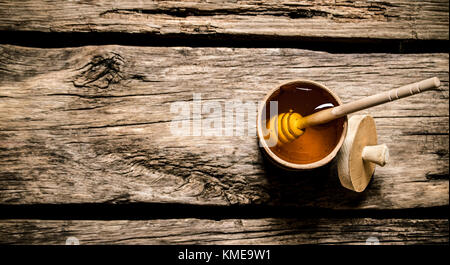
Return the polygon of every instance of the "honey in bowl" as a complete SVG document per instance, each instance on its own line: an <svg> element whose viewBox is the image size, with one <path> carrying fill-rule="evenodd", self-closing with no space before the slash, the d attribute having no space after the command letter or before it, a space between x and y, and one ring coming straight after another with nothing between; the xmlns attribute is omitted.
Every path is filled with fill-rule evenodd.
<svg viewBox="0 0 450 265"><path fill-rule="evenodd" d="M329 155L335 148L339 142L344 129L345 118L343 117L324 124L311 127L305 129L305 133L293 141L285 144L269 147L272 152L280 158L288 162L298 164L309 164L319 161ZM321 110L339 105L335 98L327 91L311 84L301 84L292 83L281 86L279 90L270 97L268 101L278 101L278 114L291 111L296 112L304 117ZM266 120L270 121L270 104L266 104ZM268 122L265 126L268 127Z"/></svg>

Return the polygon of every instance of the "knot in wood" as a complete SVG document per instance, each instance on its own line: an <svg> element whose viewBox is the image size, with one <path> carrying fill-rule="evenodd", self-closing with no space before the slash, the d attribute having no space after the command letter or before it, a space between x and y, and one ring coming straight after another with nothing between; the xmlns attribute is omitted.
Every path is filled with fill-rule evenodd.
<svg viewBox="0 0 450 265"><path fill-rule="evenodd" d="M121 71L121 66L125 63L123 58L120 54L114 53L106 55L97 55L92 58L91 61L79 69L81 72L74 77L73 83L75 87L80 87L99 88L104 89L108 88L110 84L119 83L123 78Z"/></svg>

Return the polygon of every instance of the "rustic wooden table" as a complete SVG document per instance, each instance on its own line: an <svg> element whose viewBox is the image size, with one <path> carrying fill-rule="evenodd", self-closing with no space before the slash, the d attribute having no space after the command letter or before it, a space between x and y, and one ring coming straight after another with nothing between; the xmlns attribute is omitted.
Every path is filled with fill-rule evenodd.
<svg viewBox="0 0 450 265"><path fill-rule="evenodd" d="M186 2L154 1L0 1L0 244L65 244L68 237L75 237L84 244L365 244L367 237L377 237L381 244L423 244L448 243L449 166L448 11L448 1L305 1L281 3L277 1L193 1ZM365 111L375 117L380 142L390 146L391 159L387 167L377 168L373 180L365 192L355 193L341 187L332 166L307 173L285 172L272 167L261 156L255 136L173 136L169 128L173 115L170 111L171 103L178 101L192 102L194 93L201 93L202 100L258 102L271 88L286 80L303 78L317 81L331 87L345 102L434 76L442 80L441 91L428 92Z"/></svg>

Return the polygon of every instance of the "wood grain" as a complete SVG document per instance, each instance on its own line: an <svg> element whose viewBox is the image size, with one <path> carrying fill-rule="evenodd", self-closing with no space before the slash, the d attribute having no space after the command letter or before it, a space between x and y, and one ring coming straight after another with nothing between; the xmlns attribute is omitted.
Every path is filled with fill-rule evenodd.
<svg viewBox="0 0 450 265"><path fill-rule="evenodd" d="M213 244L231 245L236 244L246 245L308 244L335 244L364 245L369 237L377 237L381 245L441 244L448 244L448 219L421 219L417 220L401 219L377 219L367 218L345 219L289 219L266 218L262 219L227 219L218 221L205 219L184 219L128 220L101 221L91 220L0 220L0 244L39 244L64 245L68 237L76 237L81 245L100 244L198 244L206 245Z"/></svg>
<svg viewBox="0 0 450 265"><path fill-rule="evenodd" d="M0 1L0 30L15 31L64 32L107 32L146 33L158 35L203 35L212 36L221 35L229 37L238 36L285 36L300 39L327 39L331 38L346 39L354 38L361 39L448 40L449 1L441 0L417 1L389 0L385 1L293 1L289 2L269 1L224 1L220 0L208 1L109 1L41 1L21 1L20 5L13 1Z"/></svg>
<svg viewBox="0 0 450 265"><path fill-rule="evenodd" d="M296 49L272 49L98 46L56 49L39 49L0 45L0 187L0 204L78 203L132 203L136 202L175 203L208 205L255 204L344 209L394 209L448 205L448 130L448 54L333 54ZM245 102L258 102L272 88L281 82L297 78L305 78L323 83L332 89L346 102L436 75L442 80L442 90L428 92L364 111L375 117L380 142L389 145L391 156L390 163L383 168L377 168L374 179L363 194L357 194L341 187L334 167L303 173L281 171L264 162L258 149L255 133L245 136L173 136L168 128L174 116L170 111L170 103L180 101L192 103L193 93L200 93L203 101L224 103L228 100L241 100ZM209 114L208 120L218 119L221 115ZM243 124L234 129L245 129Z"/></svg>

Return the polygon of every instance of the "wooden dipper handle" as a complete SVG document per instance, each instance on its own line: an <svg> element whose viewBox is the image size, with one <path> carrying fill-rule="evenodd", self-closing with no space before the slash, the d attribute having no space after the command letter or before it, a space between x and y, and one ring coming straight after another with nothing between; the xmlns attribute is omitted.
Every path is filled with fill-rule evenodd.
<svg viewBox="0 0 450 265"><path fill-rule="evenodd" d="M320 111L305 117L299 127L304 128L328 122L354 112L392 101L426 91L440 86L440 80L436 77L435 77L404 86L364 98L360 99L356 101Z"/></svg>

